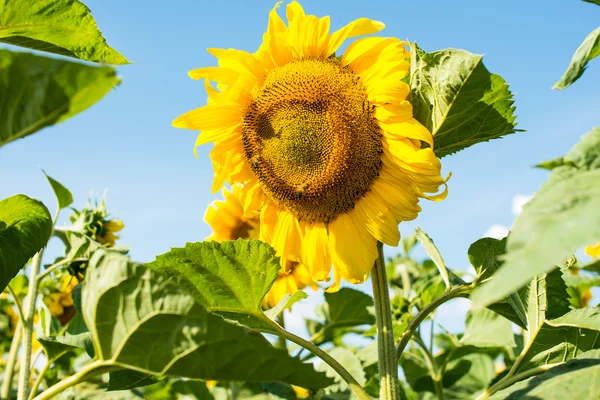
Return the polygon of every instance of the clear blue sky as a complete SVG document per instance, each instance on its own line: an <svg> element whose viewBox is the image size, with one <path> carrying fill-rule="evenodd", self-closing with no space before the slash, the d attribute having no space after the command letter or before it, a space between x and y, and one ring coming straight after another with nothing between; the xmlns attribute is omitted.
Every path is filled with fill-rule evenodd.
<svg viewBox="0 0 600 400"><path fill-rule="evenodd" d="M210 146L201 147L197 160L192 151L197 132L173 129L170 122L181 113L206 103L203 84L187 78L187 70L215 64L215 60L204 50L208 47L230 47L254 51L260 43L274 1L147 1L87 0L92 13L109 43L135 64L117 68L124 82L95 106L72 119L0 149L0 199L19 192L42 199L53 212L56 203L40 168L73 190L76 208L84 205L91 189L99 195L106 189L109 209L126 224L121 243L131 245L133 258L143 262L186 242L203 240L211 231L203 221L204 208L216 197L209 192L213 172L208 156ZM561 76L573 53L585 36L600 24L600 7L580 1L475 1L306 1L301 2L307 13L332 16L332 27L337 29L353 19L363 16L382 21L388 26L381 34L417 41L427 52L452 46L485 55L484 62L490 71L504 76L515 94L519 127L528 131L469 149L443 160L444 172L453 172L448 199L441 203L424 203L424 210L416 222L400 225L404 235L419 224L434 238L449 266L463 269L468 263L465 250L493 224L512 224L511 201L516 194L530 194L537 189L547 173L530 167L538 162L564 154L587 130L600 123L600 63L596 59L582 79L564 92L551 91L552 84Z"/></svg>

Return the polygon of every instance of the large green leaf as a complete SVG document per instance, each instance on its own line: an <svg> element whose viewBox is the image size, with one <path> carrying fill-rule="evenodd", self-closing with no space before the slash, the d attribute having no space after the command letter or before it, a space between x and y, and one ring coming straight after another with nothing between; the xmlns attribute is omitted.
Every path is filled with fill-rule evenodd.
<svg viewBox="0 0 600 400"><path fill-rule="evenodd" d="M373 307L374 303L372 297L360 291L349 288L342 288L338 292L332 293L325 293L325 298L326 302L317 308L316 312L321 321L316 321L308 320L307 325L315 343L320 344L330 341L334 341L346 332L348 328L364 325L370 325L375 323L375 319Z"/></svg>
<svg viewBox="0 0 600 400"><path fill-rule="evenodd" d="M535 276L543 274L552 269L584 245L596 242L600 236L600 158L600 128L596 128L582 138L582 140L562 160L562 164L554 168L549 180L525 206L523 212L518 218L508 239L505 263L492 280L476 289L472 295L472 300L483 307L503 298L523 285Z"/></svg>
<svg viewBox="0 0 600 400"><path fill-rule="evenodd" d="M412 54L411 77L412 103L415 118L429 129L434 134L434 150L438 158L454 153L475 144L504 136L515 132L516 127L512 94L503 78L488 71L482 63L482 56L473 54L463 50L449 49L426 53L414 43Z"/></svg>
<svg viewBox="0 0 600 400"><path fill-rule="evenodd" d="M86 109L101 99L120 82L113 67L97 67L59 59L54 59L27 53L19 53L0 49L0 146L34 133L43 128L63 121ZM0 20L2 14L0 2Z"/></svg>
<svg viewBox="0 0 600 400"><path fill-rule="evenodd" d="M587 351L600 348L600 332L596 331L568 326L562 326L554 327L545 322L533 334L533 339L526 349L521 361L514 373L519 373L540 366L565 362L578 356Z"/></svg>
<svg viewBox="0 0 600 400"><path fill-rule="evenodd" d="M169 276L178 283L188 288L206 308L250 327L265 329L272 329L272 322L263 313L261 309L262 301L277 277L280 269L279 258L275 256L275 252L268 244L257 241L236 240L219 243L215 242L189 243L183 248L174 248L168 253L159 256L148 266Z"/></svg>
<svg viewBox="0 0 600 400"><path fill-rule="evenodd" d="M600 308L596 307L590 307L588 308L583 308L572 310L568 313L558 318L553 319L546 322L551 326L558 327L567 326L600 331Z"/></svg>
<svg viewBox="0 0 600 400"><path fill-rule="evenodd" d="M554 84L553 89L562 90L568 87L581 77L585 70L588 63L600 54L600 27L598 27L587 36L575 52L567 69L559 81Z"/></svg>
<svg viewBox="0 0 600 400"><path fill-rule="evenodd" d="M596 399L600 398L600 385L597 384L600 380L600 359L594 358L582 358L569 361L569 362L551 369L543 374L519 382L497 393L489 398L489 400L510 400L531 399L558 400L575 399L579 400L588 399ZM597 356L596 352L589 352L592 353Z"/></svg>
<svg viewBox="0 0 600 400"><path fill-rule="evenodd" d="M6 286L17 274L26 263L32 257L46 245L52 233L53 222L49 212L45 205L41 202L20 194L0 200L0 291L3 291Z"/></svg>
<svg viewBox="0 0 600 400"><path fill-rule="evenodd" d="M152 375L173 375L196 379L267 381L279 381L315 389L328 386L332 381L299 360L291 357L285 350L275 348L261 335L236 324L227 322L221 317L209 312L191 295L187 293L185 286L179 285L164 275L138 264L131 263L127 257L116 252L99 250L95 253L89 265L82 289L82 313L93 341L98 368L125 368Z"/></svg>
<svg viewBox="0 0 600 400"><path fill-rule="evenodd" d="M443 378L444 392L444 398L447 400L470 400L476 398L477 394L489 386L495 376L494 365L494 359L490 355L481 353L472 353L453 360L449 362Z"/></svg>
<svg viewBox="0 0 600 400"><path fill-rule="evenodd" d="M81 59L87 61L98 62L110 64L128 64L127 59L107 44L88 8L78 0L5 0L0 3L0 42L32 49Z"/></svg>
<svg viewBox="0 0 600 400"><path fill-rule="evenodd" d="M481 309L479 310L472 310L468 313L466 321L466 329L464 334L460 341L461 345L470 345L480 347L504 347L511 348L516 346L513 335L511 324L507 319L488 309Z"/></svg>

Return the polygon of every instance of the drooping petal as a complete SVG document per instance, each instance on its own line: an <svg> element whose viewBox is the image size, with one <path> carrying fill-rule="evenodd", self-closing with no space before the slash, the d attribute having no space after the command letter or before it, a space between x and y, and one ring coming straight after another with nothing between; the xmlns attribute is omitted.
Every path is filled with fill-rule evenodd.
<svg viewBox="0 0 600 400"><path fill-rule="evenodd" d="M301 262L310 269L312 276L315 281L328 281L332 264L329 250L328 235L327 230L324 223L304 224L304 229L302 249L302 255Z"/></svg>
<svg viewBox="0 0 600 400"><path fill-rule="evenodd" d="M280 209L277 213L277 220L270 243L281 258L282 266L285 266L286 260L300 261L301 247L302 249L301 238L301 228L295 216L288 211Z"/></svg>
<svg viewBox="0 0 600 400"><path fill-rule="evenodd" d="M341 278L351 283L362 283L366 281L369 272L373 266L378 255L376 246L378 241L368 232L366 227L362 225L356 215L356 212L353 210L345 214L341 214L333 221L329 223L329 240L331 256L336 274L335 279Z"/></svg>
<svg viewBox="0 0 600 400"><path fill-rule="evenodd" d="M397 246L400 239L400 233L398 227L398 222L394 217L393 213L388 208L386 201L377 193L372 190L356 203L356 214L360 224L366 226L369 233L379 241L390 246Z"/></svg>

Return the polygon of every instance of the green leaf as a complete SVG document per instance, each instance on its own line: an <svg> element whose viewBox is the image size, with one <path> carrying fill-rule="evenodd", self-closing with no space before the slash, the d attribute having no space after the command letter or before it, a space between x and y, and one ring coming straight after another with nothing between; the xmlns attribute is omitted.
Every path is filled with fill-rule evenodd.
<svg viewBox="0 0 600 400"><path fill-rule="evenodd" d="M177 284L167 276L149 268L129 262L127 257L116 252L100 250L96 252L90 261L86 277L82 285L82 313L94 343L96 358L102 367L116 367L135 370L146 374L183 376L191 379L218 380L279 381L313 389L323 388L332 383L330 379L315 371L312 366L292 357L283 349L276 349L259 333L226 321L221 317L207 311L192 295L187 293L185 285ZM248 242L248 246L261 246L266 251L271 249L258 242ZM232 244L228 249L239 249L240 244ZM222 255L215 246L217 257ZM229 284L235 285L237 281L233 280Z"/></svg>
<svg viewBox="0 0 600 400"><path fill-rule="evenodd" d="M600 379L600 360L588 358L586 359L578 359L570 361L562 365L555 367L544 373L535 377L521 381L497 393L489 398L489 400L499 400L503 399L507 400L530 399L558 400L573 399L596 399L600 398L600 387L597 383Z"/></svg>
<svg viewBox="0 0 600 400"><path fill-rule="evenodd" d="M598 27L587 36L575 52L567 69L559 81L554 84L553 89L558 90L562 90L568 87L581 77L584 72L589 61L600 55L600 27Z"/></svg>
<svg viewBox="0 0 600 400"><path fill-rule="evenodd" d="M18 273L28 261L32 257L46 245L52 233L53 223L49 212L45 205L41 202L21 194L19 194L0 200L0 291L4 290L7 285Z"/></svg>
<svg viewBox="0 0 600 400"><path fill-rule="evenodd" d="M414 117L431 131L434 137L434 151L439 158L479 143L514 133L516 124L514 115L513 96L503 78L488 71L482 63L482 56L473 54L463 50L449 49L426 53L414 43L412 51L411 76L412 101Z"/></svg>
<svg viewBox="0 0 600 400"><path fill-rule="evenodd" d="M59 59L54 59L27 53L19 53L0 49L0 146L32 134L41 129L61 122L83 111L101 99L120 82L113 67L97 67ZM3 16L0 2L0 21ZM3 31L0 26L0 36Z"/></svg>
<svg viewBox="0 0 600 400"><path fill-rule="evenodd" d="M487 309L482 309L478 310L472 310L467 314L466 323L466 330L459 342L464 345L470 345L478 347L504 347L511 348L516 346L514 339L511 325L509 321L503 317L492 311Z"/></svg>
<svg viewBox="0 0 600 400"><path fill-rule="evenodd" d="M568 313L558 318L547 321L547 324L554 327L562 327L567 326L600 331L600 308L594 307L583 308L572 310Z"/></svg>
<svg viewBox="0 0 600 400"><path fill-rule="evenodd" d="M523 285L535 276L548 272L584 245L596 242L600 234L600 185L596 184L600 181L600 128L596 128L589 133L564 157L565 165L555 168L549 179L527 204L515 223L507 243L507 251L504 264L491 281L474 290L471 299L480 306L485 306L503 298ZM581 228L583 223L586 229Z"/></svg>
<svg viewBox="0 0 600 400"><path fill-rule="evenodd" d="M78 335L57 336L47 337L39 337L38 339L44 350L48 359L52 362L67 352L72 351L78 348L84 349L91 347L91 339L89 333L83 333Z"/></svg>
<svg viewBox="0 0 600 400"><path fill-rule="evenodd" d="M209 310L253 328L272 329L271 321L263 313L261 307L263 299L277 277L280 269L279 259L270 245L257 241L239 240L220 242L187 243L184 248L174 248L168 253L158 256L155 261L148 264L148 266L167 275L194 294L199 302Z"/></svg>
<svg viewBox="0 0 600 400"><path fill-rule="evenodd" d="M291 294L287 294L280 300L276 306L269 310L264 313L269 318L273 320L286 309L290 308L294 304L299 301L308 297L306 293L300 290Z"/></svg>
<svg viewBox="0 0 600 400"><path fill-rule="evenodd" d="M0 42L32 49L81 59L86 61L99 62L109 64L128 64L127 59L107 44L88 8L78 0L8 0L0 3Z"/></svg>
<svg viewBox="0 0 600 400"><path fill-rule="evenodd" d="M43 172L51 186L55 194L58 204L59 210L67 207L73 203L72 193L65 187L59 182L47 175L45 171Z"/></svg>
<svg viewBox="0 0 600 400"><path fill-rule="evenodd" d="M107 391L129 390L140 387L151 385L156 383L160 380L151 375L131 370L124 369L122 370L113 371L109 373L109 379Z"/></svg>
<svg viewBox="0 0 600 400"><path fill-rule="evenodd" d="M348 349L340 347L335 347L327 353L340 363L356 380L362 387L366 382L365 372L359 359L353 352ZM348 391L350 389L347 383L326 363L321 363L318 368L319 371L325 372L328 377L334 378L335 383L327 388L326 387L325 393L335 393Z"/></svg>
<svg viewBox="0 0 600 400"><path fill-rule="evenodd" d="M584 1L598 5L600 5L600 0L582 0Z"/></svg>
<svg viewBox="0 0 600 400"><path fill-rule="evenodd" d="M74 231L67 230L59 233L59 235L62 235L67 245L67 250L65 258L69 259L82 258L90 258L94 253L96 251L105 247L88 236L82 233Z"/></svg>
<svg viewBox="0 0 600 400"><path fill-rule="evenodd" d="M500 268L503 263L501 257L506 253L506 237L500 240L493 238L482 238L471 245L468 250L468 257L471 264L477 273L477 281L483 281L490 278ZM505 317L523 328L527 328L527 322L526 307L519 292L509 293L506 298L499 301L488 306L489 309Z"/></svg>
<svg viewBox="0 0 600 400"><path fill-rule="evenodd" d="M515 372L520 373L530 369L549 364L561 363L577 357L587 351L600 348L600 332L573 327L565 326L553 327L547 321L538 328L538 331L533 333L534 338L522 356L522 360Z"/></svg>
<svg viewBox="0 0 600 400"><path fill-rule="evenodd" d="M373 313L374 303L372 297L360 291L349 288L342 288L338 292L332 293L325 293L326 303L317 308L317 316L322 319L319 322L313 321L313 326L309 326L309 331L313 337L313 341L319 345L329 341L333 341L341 334L345 333L347 328L363 325L371 325L375 323L375 317Z"/></svg>
<svg viewBox="0 0 600 400"><path fill-rule="evenodd" d="M437 267L444 281L446 288L450 288L451 285L447 269L442 257L439 251L433 242L433 240L420 228L416 228L415 233L416 237L419 242L423 247L426 252L433 261Z"/></svg>
<svg viewBox="0 0 600 400"><path fill-rule="evenodd" d="M475 394L480 392L484 389L489 386L495 376L494 365L494 359L489 355L481 353L472 353L453 360L449 363L443 379L444 391L444 397L448 400L470 400L476 398Z"/></svg>

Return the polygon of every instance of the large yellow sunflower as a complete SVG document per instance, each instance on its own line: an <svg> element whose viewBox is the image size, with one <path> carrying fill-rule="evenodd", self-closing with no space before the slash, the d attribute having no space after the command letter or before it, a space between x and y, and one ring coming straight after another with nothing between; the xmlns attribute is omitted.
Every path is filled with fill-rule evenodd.
<svg viewBox="0 0 600 400"><path fill-rule="evenodd" d="M286 6L287 27L277 12L279 2L270 13L268 27L261 46L255 53L232 49L208 49L218 60L218 66L196 69L188 73L194 79L204 79L209 98L207 105L184 114L173 122L174 127L201 130L195 146L214 142L211 157L215 171L212 191L218 191L225 182L243 184L243 209L260 213L260 239L269 242L285 260L299 261L310 269L313 280L328 280L333 264L334 282L329 291L338 290L341 278L353 283L365 282L377 256L377 241L396 247L400 238L398 222L415 219L419 211L418 198L437 200L445 198L446 190L436 195L445 181L440 174L441 165L432 150L433 142L431 133L413 118L411 103L407 99L410 89L405 81L410 65L407 44L395 38L371 37L356 40L337 58L336 53L346 39L377 32L385 28L381 22L361 18L330 34L329 16L321 18L306 14L296 1Z"/></svg>
<svg viewBox="0 0 600 400"><path fill-rule="evenodd" d="M213 230L213 235L206 239L217 241L243 239L256 239L259 235L259 214L250 210L244 214L243 206L240 198L241 194L241 186L234 185L231 192L223 188L224 200L216 200L206 209L205 220ZM280 269L278 277L265 297L263 304L263 308L273 308L286 294L290 294L309 286L314 289L318 287L312 279L310 272L306 267L297 262L286 260L285 268Z"/></svg>

